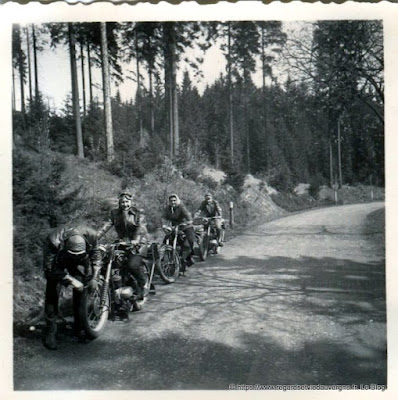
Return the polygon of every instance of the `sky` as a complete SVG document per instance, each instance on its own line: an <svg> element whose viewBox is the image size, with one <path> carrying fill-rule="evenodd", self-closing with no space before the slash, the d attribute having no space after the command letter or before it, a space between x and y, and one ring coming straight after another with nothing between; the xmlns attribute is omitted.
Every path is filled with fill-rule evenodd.
<svg viewBox="0 0 398 400"><path fill-rule="evenodd" d="M70 64L68 51L65 46L60 46L55 49L47 49L37 54L38 66L39 88L51 108L59 110L63 108L64 103L71 90ZM216 47L212 47L207 51L201 68L204 76L201 81L197 81L191 76L199 90L202 92L206 85L214 82L225 68L226 63L224 58L220 52ZM112 97L116 94L117 89L119 89L123 101L130 100L136 91L136 85L134 81L125 77L124 82L118 87L112 82ZM94 86L93 95L102 101L102 76L99 68L92 68ZM16 72L16 104L18 110L20 108L19 77ZM79 89L80 97L82 92L81 69L81 64L79 59L77 64L79 79ZM185 63L181 62L177 78L179 84L182 80L182 75L186 67ZM136 71L134 59L131 64L124 64L125 70ZM87 90L88 76L87 65L86 66L85 76L86 82L86 92ZM26 84L25 89L26 97L28 94L28 84ZM80 52L77 48L77 56ZM131 76L131 73L126 73Z"/></svg>
<svg viewBox="0 0 398 400"><path fill-rule="evenodd" d="M55 49L51 49L46 46L45 50L38 53L39 88L45 100L49 105L51 109L62 110L65 101L71 90L70 66L68 50L65 46L60 46ZM203 73L203 77L200 81L196 80L191 73L191 78L195 86L202 92L207 85L211 85L220 75L226 68L226 61L217 45L211 47L204 55L204 59L201 69ZM125 77L124 82L118 87L112 82L112 95L113 97L119 89L123 102L129 100L135 95L136 89L136 85L134 81ZM100 69L93 67L93 84L97 87L93 89L93 97L98 96L98 100L102 102L102 77ZM18 75L16 72L15 85L16 109L20 110L20 103L19 80ZM178 85L182 82L182 77L185 70L190 68L184 62L180 62L177 78ZM79 94L82 99L81 63L79 59L77 63L79 82ZM256 85L261 85L261 73L253 74L253 79ZM130 65L125 65L124 71L136 71L134 59ZM189 50L187 55L192 56L200 50ZM85 75L87 92L88 73L86 65ZM28 96L29 89L26 83L25 90L26 96ZM26 43L23 48L26 52ZM79 50L77 47L77 55L79 55Z"/></svg>

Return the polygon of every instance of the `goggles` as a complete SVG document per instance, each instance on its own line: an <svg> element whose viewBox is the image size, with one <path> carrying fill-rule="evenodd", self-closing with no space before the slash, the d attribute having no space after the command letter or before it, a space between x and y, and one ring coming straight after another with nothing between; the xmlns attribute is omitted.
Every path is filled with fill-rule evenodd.
<svg viewBox="0 0 398 400"><path fill-rule="evenodd" d="M132 195L130 192L123 192L119 195L119 199L126 198L126 199L131 200L133 196Z"/></svg>

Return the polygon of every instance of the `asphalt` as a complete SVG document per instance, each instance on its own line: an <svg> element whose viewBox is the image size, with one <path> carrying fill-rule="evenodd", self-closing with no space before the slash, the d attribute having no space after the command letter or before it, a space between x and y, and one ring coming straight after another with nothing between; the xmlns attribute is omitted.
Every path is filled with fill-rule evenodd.
<svg viewBox="0 0 398 400"><path fill-rule="evenodd" d="M45 390L240 390L246 385L265 385L258 387L272 389L272 385L358 385L387 385L385 257L383 202L320 209L289 216L251 229L233 238L225 244L220 255L210 257L204 262L198 262L173 284L166 285L156 280L157 293L149 298L143 310L131 314L129 322L108 322L102 336L87 344L76 343L67 331L60 335L58 351L49 351L42 346L39 329L14 339L14 389L18 391Z"/></svg>

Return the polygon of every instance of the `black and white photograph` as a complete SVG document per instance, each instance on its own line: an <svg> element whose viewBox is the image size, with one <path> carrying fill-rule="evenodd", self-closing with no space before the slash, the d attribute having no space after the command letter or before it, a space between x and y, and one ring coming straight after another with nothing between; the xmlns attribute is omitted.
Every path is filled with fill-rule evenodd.
<svg viewBox="0 0 398 400"><path fill-rule="evenodd" d="M393 343L395 279L392 273L393 243L386 239L386 195L394 184L386 154L391 150L396 82L390 76L397 48L396 7L372 5L246 5L174 5L109 6L25 5L19 17L21 6L4 4L9 17L1 29L1 75L6 83L1 99L3 121L2 158L10 161L1 183L10 202L4 226L4 248L10 247L1 284L10 291L7 353L9 382L3 384L13 395L33 392L80 393L80 399L92 392L131 391L223 391L296 393L375 396L392 394L396 370Z"/></svg>

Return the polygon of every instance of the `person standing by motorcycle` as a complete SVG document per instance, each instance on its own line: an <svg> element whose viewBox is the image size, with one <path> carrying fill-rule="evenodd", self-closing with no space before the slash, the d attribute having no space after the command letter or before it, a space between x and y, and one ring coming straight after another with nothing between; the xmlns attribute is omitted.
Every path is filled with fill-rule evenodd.
<svg viewBox="0 0 398 400"><path fill-rule="evenodd" d="M168 199L169 203L164 210L163 219L171 223L172 226L177 226L184 223L187 225L183 230L186 236L190 249L190 253L186 256L185 260L188 266L190 266L194 264L192 257L194 253L194 248L195 236L194 229L192 223L192 218L191 214L184 205L179 198L177 194L171 194Z"/></svg>
<svg viewBox="0 0 398 400"><path fill-rule="evenodd" d="M222 226L222 210L217 200L213 199L213 197L210 193L206 193L204 199L195 214L195 217L200 216L207 218L220 217L213 219L212 223L214 223L217 234L217 238L219 246L224 246L221 240Z"/></svg>
<svg viewBox="0 0 398 400"><path fill-rule="evenodd" d="M101 252L97 244L97 235L95 230L86 226L74 227L67 226L54 229L48 236L43 251L44 255L43 260L43 267L46 280L45 301L45 314L47 329L47 333L44 339L44 346L54 351L57 347L56 339L59 293L59 284L72 285L74 289L73 295L74 333L79 339L83 339L82 329L79 316L79 306L84 283L91 279L88 283L89 288L95 286L95 280L100 272L102 264L102 257Z"/></svg>
<svg viewBox="0 0 398 400"><path fill-rule="evenodd" d="M132 245L127 258L127 267L136 280L138 285L136 293L136 300L142 300L148 294L149 288L147 287L146 270L143 260L147 255L148 248L147 243L147 230L143 220L142 212L136 207L132 205L132 194L128 192L124 192L119 195L119 208L111 210L109 219L102 228L98 231L98 240L109 230L114 227L118 236L119 240L129 243Z"/></svg>

